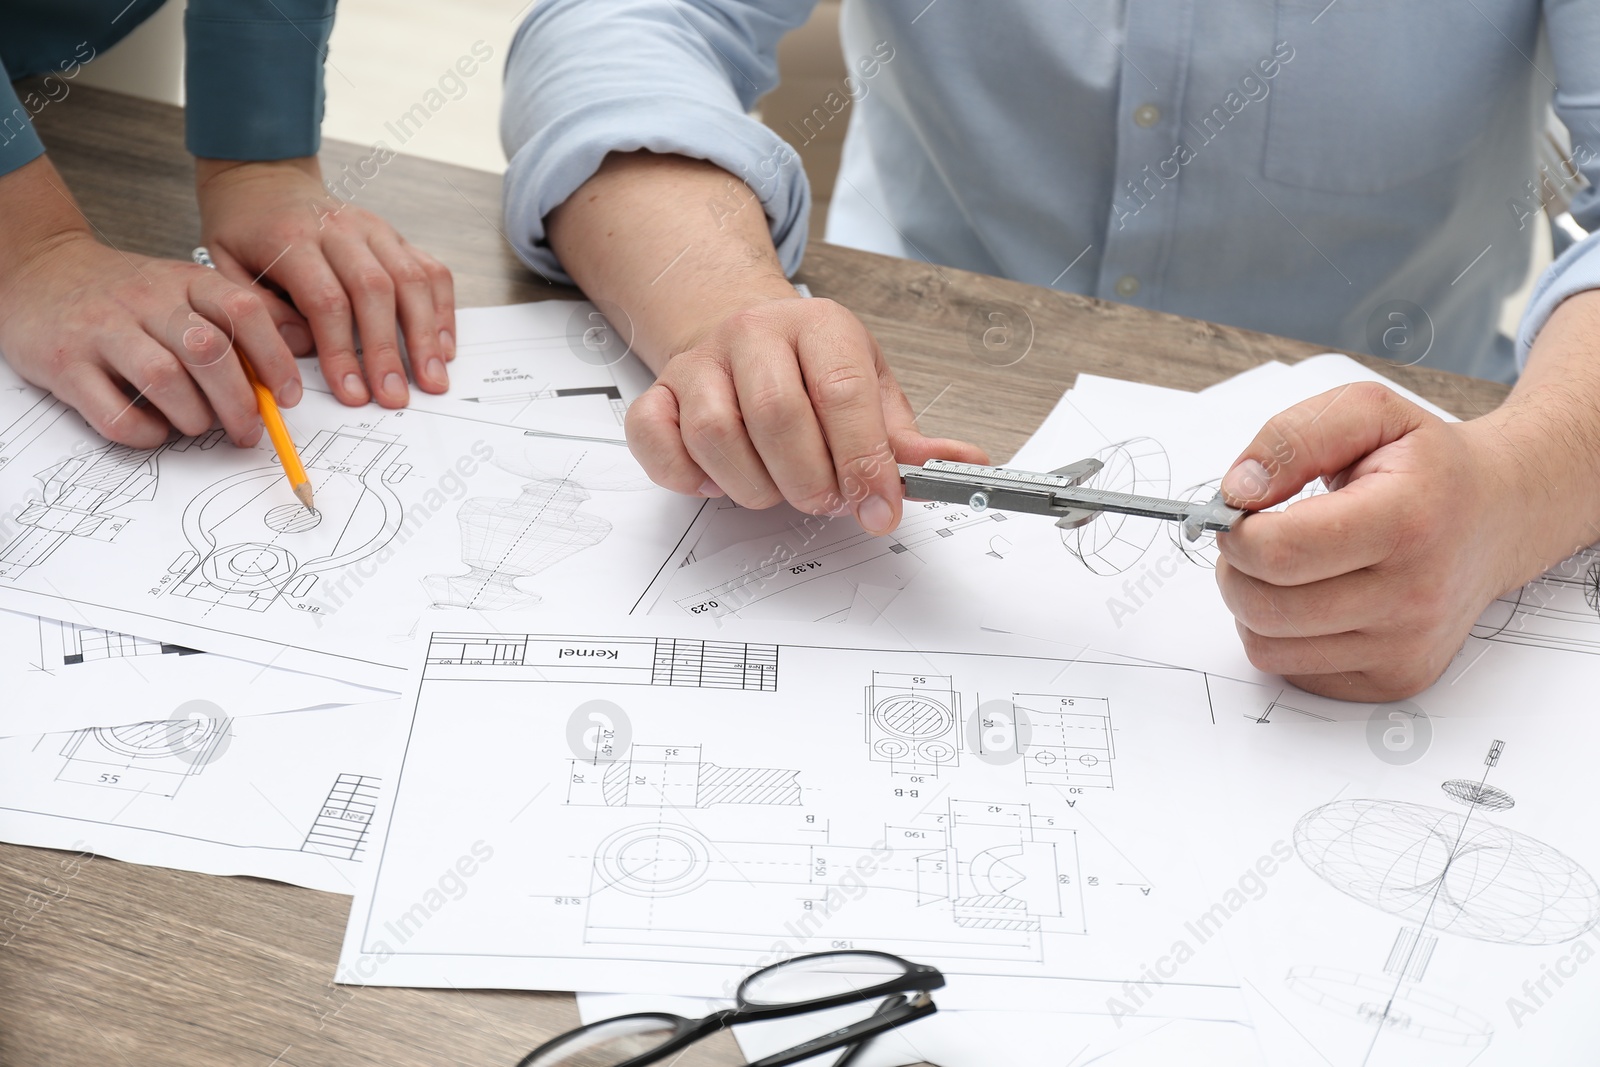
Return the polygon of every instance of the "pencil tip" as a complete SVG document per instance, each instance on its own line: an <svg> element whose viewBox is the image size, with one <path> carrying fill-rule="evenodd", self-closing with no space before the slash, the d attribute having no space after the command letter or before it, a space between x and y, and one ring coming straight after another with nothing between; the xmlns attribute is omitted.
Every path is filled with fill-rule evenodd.
<svg viewBox="0 0 1600 1067"><path fill-rule="evenodd" d="M310 510L314 510L312 489L309 482L303 482L298 485L294 486L293 491L295 495L306 509Z"/></svg>

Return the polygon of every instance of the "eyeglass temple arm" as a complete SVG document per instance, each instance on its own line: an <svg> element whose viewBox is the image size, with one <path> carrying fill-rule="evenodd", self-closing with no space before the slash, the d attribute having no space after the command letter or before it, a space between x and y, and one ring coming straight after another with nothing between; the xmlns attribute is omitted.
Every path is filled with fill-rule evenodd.
<svg viewBox="0 0 1600 1067"><path fill-rule="evenodd" d="M891 997L872 1016L846 1027L840 1028L801 1044L752 1062L746 1067L783 1067L844 1046L861 1046L874 1035L934 1013L937 1009L927 992L917 992L909 1000L904 996ZM834 1065L840 1067L855 1056L857 1049L853 1048Z"/></svg>

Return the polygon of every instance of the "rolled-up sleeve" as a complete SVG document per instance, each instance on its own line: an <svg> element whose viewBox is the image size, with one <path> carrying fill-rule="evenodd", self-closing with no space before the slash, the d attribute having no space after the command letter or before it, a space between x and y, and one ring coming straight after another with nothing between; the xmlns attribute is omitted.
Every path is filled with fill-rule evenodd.
<svg viewBox="0 0 1600 1067"><path fill-rule="evenodd" d="M190 0L185 14L187 145L190 152L199 157L240 160L284 159L314 155L318 151L324 104L324 63L334 15L334 0Z"/></svg>
<svg viewBox="0 0 1600 1067"><path fill-rule="evenodd" d="M570 282L547 243L543 220L597 170L607 153L643 150L707 160L744 180L762 202L784 269L792 274L803 255L811 195L797 153L778 135L746 113L777 82L776 47L783 33L805 21L816 0L541 0L519 29L508 56L501 134L509 162L504 188L504 212L510 240L525 261L552 278Z"/></svg>
<svg viewBox="0 0 1600 1067"><path fill-rule="evenodd" d="M4 65L0 62L0 176L9 173L44 154L44 147L34 127L31 113L15 93Z"/></svg>
<svg viewBox="0 0 1600 1067"><path fill-rule="evenodd" d="M1600 289L1600 6L1592 0L1545 0L1545 14L1556 74L1555 111L1572 136L1571 165L1582 173L1589 184L1574 195L1570 212L1590 236L1572 246L1547 269L1536 284L1518 329L1517 358L1519 368L1525 365L1532 342L1560 302L1583 290Z"/></svg>

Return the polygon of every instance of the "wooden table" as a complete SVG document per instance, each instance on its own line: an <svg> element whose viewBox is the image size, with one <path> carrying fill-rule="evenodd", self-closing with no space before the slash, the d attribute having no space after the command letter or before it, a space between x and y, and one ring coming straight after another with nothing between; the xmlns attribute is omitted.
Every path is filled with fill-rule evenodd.
<svg viewBox="0 0 1600 1067"><path fill-rule="evenodd" d="M0 844L0 1062L11 1066L84 1064L327 1065L513 1064L529 1048L578 1020L567 994L436 991L334 986L332 980L349 904L348 898L251 879L227 879ZM1009 456L1049 411L1055 399L1084 371L1194 390L1270 359L1295 361L1324 349L1310 344L1090 299L955 270L818 245L810 250L799 280L854 309L878 337L929 434L975 440L997 458ZM105 240L125 250L185 259L200 233L178 109L75 86L66 100L50 104L36 119L51 154ZM520 264L500 229L500 179L488 173L398 157L360 190L356 202L393 220L409 239L451 266L463 307L577 295L542 281ZM1463 418L1486 412L1503 398L1505 387L1421 368L1392 369L1373 364ZM322 156L327 175L370 155L370 147L329 142ZM676 1061L684 1065L742 1063L726 1039ZM978 339L996 324L1012 329L1010 352L997 359Z"/></svg>

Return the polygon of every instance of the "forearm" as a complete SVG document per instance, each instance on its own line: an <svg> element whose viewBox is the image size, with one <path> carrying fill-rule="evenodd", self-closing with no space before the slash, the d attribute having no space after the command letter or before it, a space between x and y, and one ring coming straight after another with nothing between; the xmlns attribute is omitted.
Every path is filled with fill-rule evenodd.
<svg viewBox="0 0 1600 1067"><path fill-rule="evenodd" d="M0 177L0 200L7 207L0 215L0 303L18 272L27 270L36 257L60 241L91 236L90 226L76 205L65 183L48 158L41 156Z"/></svg>
<svg viewBox="0 0 1600 1067"><path fill-rule="evenodd" d="M550 244L571 276L591 299L620 307L631 320L634 349L657 374L671 356L689 347L730 314L761 300L795 296L795 290L785 278L760 201L745 183L713 164L683 157L642 152L608 155L600 169L545 219Z"/></svg>
<svg viewBox="0 0 1600 1067"><path fill-rule="evenodd" d="M1571 295L1555 309L1532 345L1525 370L1504 405L1478 420L1489 432L1489 443L1502 445L1512 474L1506 506L1517 510L1527 539L1510 579L1512 584L1530 579L1582 548L1600 541L1600 289Z"/></svg>

